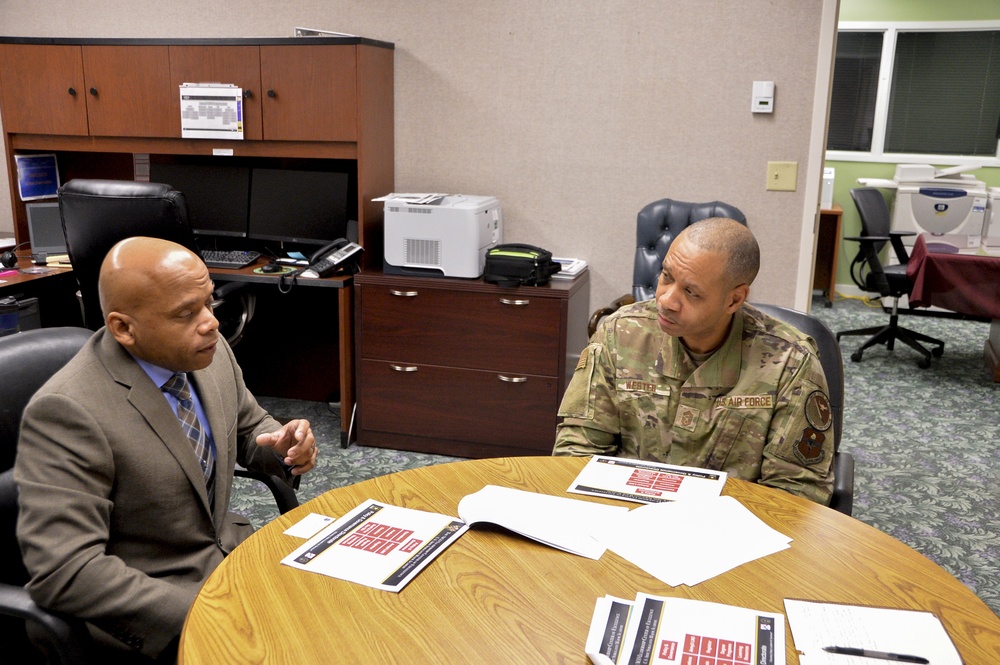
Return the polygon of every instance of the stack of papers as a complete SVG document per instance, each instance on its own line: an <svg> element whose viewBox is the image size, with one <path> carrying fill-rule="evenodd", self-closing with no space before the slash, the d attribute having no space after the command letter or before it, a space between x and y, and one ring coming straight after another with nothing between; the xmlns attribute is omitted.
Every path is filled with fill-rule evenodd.
<svg viewBox="0 0 1000 665"><path fill-rule="evenodd" d="M570 280L575 278L586 269L587 265L586 261L582 259L559 257L554 257L551 259L560 265L560 271L553 274L550 278L556 280Z"/></svg>
<svg viewBox="0 0 1000 665"><path fill-rule="evenodd" d="M628 515L628 508L601 504L503 487L488 485L478 492L468 495L461 500L458 507L459 516L468 524L479 522L493 523L557 549L596 560L602 556L606 547L595 535Z"/></svg>
<svg viewBox="0 0 1000 665"><path fill-rule="evenodd" d="M724 496L707 499L645 505L631 511L599 536L608 548L670 586L694 585L748 562L790 548L791 539L768 526L734 498ZM688 534L704 533L707 528L724 529L728 542L739 543L740 547L719 547L716 539L684 537Z"/></svg>
<svg viewBox="0 0 1000 665"><path fill-rule="evenodd" d="M381 197L371 199L375 202L392 201L398 201L416 205L418 204L425 205L429 205L438 203L449 195L442 193L392 193Z"/></svg>
<svg viewBox="0 0 1000 665"><path fill-rule="evenodd" d="M909 610L835 604L786 599L784 603L795 646L800 655L801 665L861 665L878 662L870 658L916 663L932 663L936 665L961 665L962 659L939 619L929 612ZM868 653L869 657L854 655L858 650ZM896 658L885 658L892 653Z"/></svg>
<svg viewBox="0 0 1000 665"><path fill-rule="evenodd" d="M634 601L607 596L597 600L585 648L593 665L646 665L688 663L753 663L757 665L785 665L784 617L779 614L689 599L660 597L639 593Z"/></svg>

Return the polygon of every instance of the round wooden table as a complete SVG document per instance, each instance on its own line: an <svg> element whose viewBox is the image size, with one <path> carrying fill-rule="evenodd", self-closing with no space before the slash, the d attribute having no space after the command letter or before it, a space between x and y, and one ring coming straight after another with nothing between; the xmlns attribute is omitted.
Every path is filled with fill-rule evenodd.
<svg viewBox="0 0 1000 665"><path fill-rule="evenodd" d="M337 518L367 499L455 516L459 499L489 484L562 495L585 463L586 458L523 457L466 461L390 474L323 494L262 528L226 558L205 584L188 615L180 643L179 662L185 665L229 663L589 663L583 650L596 598L609 594L632 599L637 592L699 599L782 613L784 598L925 610L939 616L967 665L1000 663L1000 620L979 598L946 571L904 544L852 518L781 491L730 479L723 492L738 499L766 523L793 539L791 548L746 564L693 587L670 587L608 550L599 561L568 554L495 527L477 525L448 548L397 595L281 565L279 561L305 541L281 533L311 511ZM706 524L702 535L726 545L726 524ZM789 631L786 627L787 663L799 663ZM624 505L616 501L568 494L576 498Z"/></svg>

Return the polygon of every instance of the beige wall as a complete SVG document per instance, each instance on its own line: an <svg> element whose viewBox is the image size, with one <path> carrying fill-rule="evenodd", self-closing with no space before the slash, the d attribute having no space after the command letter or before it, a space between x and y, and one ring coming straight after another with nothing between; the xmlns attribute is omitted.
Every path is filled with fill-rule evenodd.
<svg viewBox="0 0 1000 665"><path fill-rule="evenodd" d="M795 298L803 240L806 182L820 178L808 169L822 10L837 0L785 0L737 2L726 0L658 0L609 2L533 0L395 2L391 0L204 1L58 1L0 0L0 34L23 36L110 37L201 37L288 36L296 25L341 31L395 43L396 190L497 195L505 213L505 240L534 243L561 255L586 258L592 266L592 304L601 305L630 289L635 213L647 202L667 196L690 201L721 199L742 208L761 243L764 264L751 298L791 305ZM795 193L764 190L767 160L799 161L799 186ZM775 114L750 114L752 80L776 81ZM11 229L9 193L0 190L0 229Z"/></svg>

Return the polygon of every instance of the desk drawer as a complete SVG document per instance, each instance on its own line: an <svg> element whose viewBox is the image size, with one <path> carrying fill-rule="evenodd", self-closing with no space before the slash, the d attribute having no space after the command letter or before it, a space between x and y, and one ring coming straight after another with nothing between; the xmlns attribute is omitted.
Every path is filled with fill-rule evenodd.
<svg viewBox="0 0 1000 665"><path fill-rule="evenodd" d="M557 380L553 377L450 368L445 367L362 360L358 373L360 414L359 444L365 445L364 434L370 430L420 437L457 440L500 446L517 446L551 452L555 435L557 403Z"/></svg>
<svg viewBox="0 0 1000 665"><path fill-rule="evenodd" d="M359 344L362 358L532 374L557 376L563 336L561 329L561 303L557 299L540 297L530 293L505 295L468 292L426 287L397 287L364 284L360 288L361 306Z"/></svg>

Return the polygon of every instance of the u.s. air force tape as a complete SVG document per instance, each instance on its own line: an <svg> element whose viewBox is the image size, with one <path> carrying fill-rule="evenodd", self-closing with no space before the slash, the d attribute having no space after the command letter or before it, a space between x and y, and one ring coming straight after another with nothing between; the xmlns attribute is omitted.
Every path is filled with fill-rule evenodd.
<svg viewBox="0 0 1000 665"><path fill-rule="evenodd" d="M742 409L771 409L774 405L774 396L770 394L765 394L761 395L724 395L717 398L717 406L729 408Z"/></svg>

